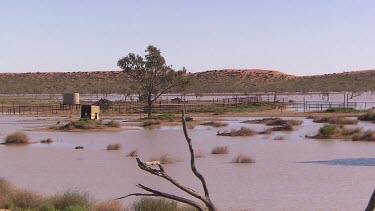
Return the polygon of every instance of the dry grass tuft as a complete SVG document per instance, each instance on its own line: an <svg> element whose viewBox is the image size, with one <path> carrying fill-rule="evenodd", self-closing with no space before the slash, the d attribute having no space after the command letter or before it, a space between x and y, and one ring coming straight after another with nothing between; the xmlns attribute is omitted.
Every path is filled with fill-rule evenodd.
<svg viewBox="0 0 375 211"><path fill-rule="evenodd" d="M143 121L141 126L144 127L148 127L153 126L160 125L160 121L158 120L151 119Z"/></svg>
<svg viewBox="0 0 375 211"><path fill-rule="evenodd" d="M25 133L21 132L16 132L14 133L13 133L5 137L4 142L5 140L4 144L25 144L29 142L29 138Z"/></svg>
<svg viewBox="0 0 375 211"><path fill-rule="evenodd" d="M297 126L302 124L304 122L300 120L288 120L278 119L279 118L272 120L266 122L266 125L271 126L281 126L286 125Z"/></svg>
<svg viewBox="0 0 375 211"><path fill-rule="evenodd" d="M352 141L375 141L375 131L365 131L367 132L358 133L354 135L353 134Z"/></svg>
<svg viewBox="0 0 375 211"><path fill-rule="evenodd" d="M238 154L234 159L233 157L232 163L254 163L256 162L255 159L250 156L242 154Z"/></svg>
<svg viewBox="0 0 375 211"><path fill-rule="evenodd" d="M274 140L285 140L285 137L281 136L276 136L278 137L274 137Z"/></svg>
<svg viewBox="0 0 375 211"><path fill-rule="evenodd" d="M116 121L112 120L110 121L104 125L108 127L112 127L119 128L120 127L120 123Z"/></svg>
<svg viewBox="0 0 375 211"><path fill-rule="evenodd" d="M208 126L219 127L223 127L228 126L228 123L217 121L209 121L211 122L206 122L201 125Z"/></svg>
<svg viewBox="0 0 375 211"><path fill-rule="evenodd" d="M211 151L211 154L228 154L229 152L229 147L227 146L218 146L214 147Z"/></svg>
<svg viewBox="0 0 375 211"><path fill-rule="evenodd" d="M97 203L94 208L95 211L125 211L121 204L118 200L114 201L113 200L111 201L106 201Z"/></svg>
<svg viewBox="0 0 375 211"><path fill-rule="evenodd" d="M203 153L198 151L199 152L194 152L194 158L200 159L198 158L204 158L205 156Z"/></svg>
<svg viewBox="0 0 375 211"><path fill-rule="evenodd" d="M218 131L217 135L220 136L252 136L258 134L256 131L250 129L245 127L242 127L238 130L233 130L230 132L225 132L227 131L222 132Z"/></svg>
<svg viewBox="0 0 375 211"><path fill-rule="evenodd" d="M117 143L113 143L115 144L111 144L107 145L107 150L119 150L121 148L121 144Z"/></svg>
<svg viewBox="0 0 375 211"><path fill-rule="evenodd" d="M313 122L318 123L327 123L331 124L346 125L350 125L357 124L358 122L358 120L350 119L343 117L324 117L320 118L315 118L314 117Z"/></svg>
<svg viewBox="0 0 375 211"><path fill-rule="evenodd" d="M40 143L43 143L48 144L53 143L53 140L50 138L46 138L48 139L41 140Z"/></svg>

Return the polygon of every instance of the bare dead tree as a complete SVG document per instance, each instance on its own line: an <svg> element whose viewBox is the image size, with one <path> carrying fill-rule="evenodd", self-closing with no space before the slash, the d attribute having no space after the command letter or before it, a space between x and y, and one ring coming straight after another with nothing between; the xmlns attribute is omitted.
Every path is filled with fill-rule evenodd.
<svg viewBox="0 0 375 211"><path fill-rule="evenodd" d="M365 210L366 211L373 211L375 208L375 190L374 190L371 196L367 206Z"/></svg>
<svg viewBox="0 0 375 211"><path fill-rule="evenodd" d="M152 168L144 163L138 158L136 158L138 165L140 169L149 173L160 177L168 181L175 186L181 190L202 202L205 206L204 208L200 203L186 198L163 192L150 188L141 184L138 184L137 187L144 190L149 193L136 193L130 194L117 199L122 199L126 198L130 196L142 196L161 197L174 200L183 203L187 204L195 208L200 211L204 211L206 207L210 211L217 211L213 203L210 198L209 193L205 179L201 173L197 169L195 165L195 161L194 150L192 146L192 142L189 136L188 136L184 111L183 110L182 119L182 123L184 135L186 140L188 144L190 155L190 161L191 169L194 174L201 182L204 191L204 195L195 191L188 187L181 184L174 179L166 173L163 167L159 164L157 169Z"/></svg>

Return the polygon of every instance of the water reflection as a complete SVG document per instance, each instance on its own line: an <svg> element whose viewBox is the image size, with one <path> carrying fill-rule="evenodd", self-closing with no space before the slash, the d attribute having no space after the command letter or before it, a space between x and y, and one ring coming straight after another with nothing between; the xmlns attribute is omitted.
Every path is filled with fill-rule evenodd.
<svg viewBox="0 0 375 211"><path fill-rule="evenodd" d="M375 158L346 158L344 159L338 159L319 161L310 161L298 162L301 163L313 163L329 165L340 166L375 166Z"/></svg>

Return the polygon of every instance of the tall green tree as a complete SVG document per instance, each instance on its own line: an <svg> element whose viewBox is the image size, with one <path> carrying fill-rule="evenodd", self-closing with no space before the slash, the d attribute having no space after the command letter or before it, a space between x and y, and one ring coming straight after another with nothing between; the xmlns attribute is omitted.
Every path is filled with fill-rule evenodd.
<svg viewBox="0 0 375 211"><path fill-rule="evenodd" d="M128 55L120 59L117 64L123 71L127 72L134 81L139 85L143 95L147 104L147 112L148 116L151 116L152 110L152 105L161 95L174 90L183 90L188 86L189 82L185 76L186 71L185 69L178 71L174 70L171 66L166 65L165 59L161 54L160 50L154 46L149 45L145 52L145 56L137 55L133 53L129 53Z"/></svg>

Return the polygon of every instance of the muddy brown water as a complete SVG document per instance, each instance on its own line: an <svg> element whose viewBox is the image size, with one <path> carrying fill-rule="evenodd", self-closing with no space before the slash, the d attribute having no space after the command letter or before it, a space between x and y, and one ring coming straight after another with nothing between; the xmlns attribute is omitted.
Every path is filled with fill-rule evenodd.
<svg viewBox="0 0 375 211"><path fill-rule="evenodd" d="M322 124L313 123L310 119L294 118L304 120L303 125L299 126L292 132L275 132L271 135L258 135L251 137L216 137L218 128L207 126L197 126L189 131L195 149L206 156L197 160L197 166L206 178L212 199L221 210L363 210L375 186L375 143L357 142L338 140L313 140L304 138L305 134L314 135ZM180 126L114 132L77 133L73 132L26 132L34 142L51 137L55 142L51 144L32 144L25 146L8 146L0 145L0 176L20 187L27 188L47 194L51 194L73 188L80 188L88 191L98 200L112 199L138 191L136 184L141 183L150 187L178 194L178 190L161 179L143 172L137 167L135 159L124 157L131 149L138 149L141 159L146 161L167 153L176 158L179 162L165 166L168 173L186 185L202 191L198 180L193 177L189 165L189 154ZM0 121L0 140L12 132L44 125L51 125L55 122L32 122L33 118L9 117L1 116ZM241 121L254 118L236 118L226 118L229 125L221 130L238 128L245 126L259 131L267 127L262 125L240 123ZM234 164L230 161L239 153L249 154L256 159L256 164ZM230 153L226 155L209 155L212 148L220 145L230 146ZM105 151L108 143L121 143L122 147L120 151ZM373 130L375 124L361 122L358 126ZM130 204L135 198L123 199L124 204ZM85 150L75 150L74 146L84 146ZM282 136L286 140L273 140L278 136Z"/></svg>

